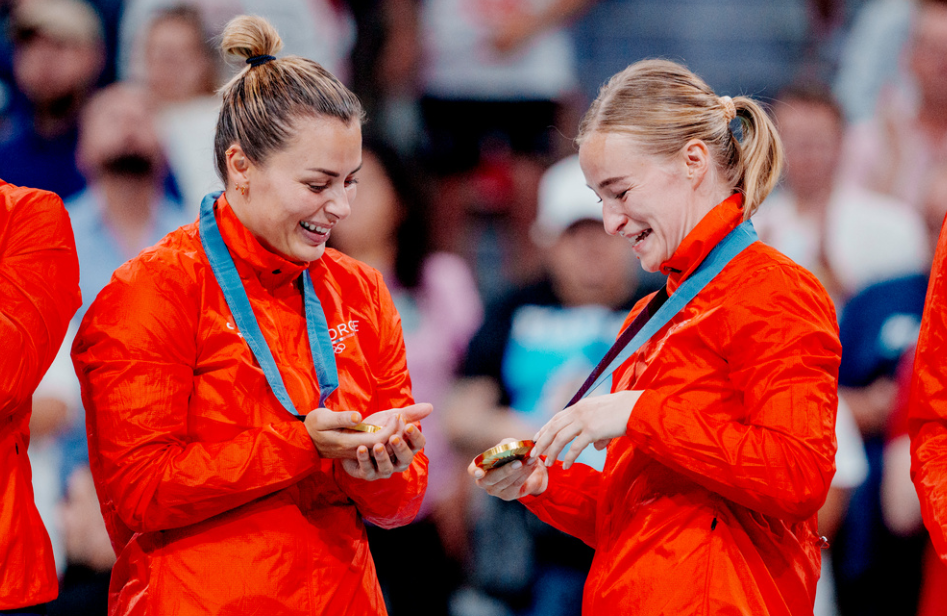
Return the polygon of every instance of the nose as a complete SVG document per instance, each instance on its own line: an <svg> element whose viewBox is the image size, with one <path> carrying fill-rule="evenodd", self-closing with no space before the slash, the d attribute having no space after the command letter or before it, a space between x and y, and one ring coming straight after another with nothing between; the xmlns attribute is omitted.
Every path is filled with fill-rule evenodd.
<svg viewBox="0 0 947 616"><path fill-rule="evenodd" d="M611 213L607 207L603 209L603 222L606 233L613 236L619 234L627 223L627 218L623 215L612 212Z"/></svg>
<svg viewBox="0 0 947 616"><path fill-rule="evenodd" d="M338 221L345 219L351 212L351 208L350 199L355 196L350 194L344 187L340 190L336 191L326 204L325 209L326 213L333 217Z"/></svg>

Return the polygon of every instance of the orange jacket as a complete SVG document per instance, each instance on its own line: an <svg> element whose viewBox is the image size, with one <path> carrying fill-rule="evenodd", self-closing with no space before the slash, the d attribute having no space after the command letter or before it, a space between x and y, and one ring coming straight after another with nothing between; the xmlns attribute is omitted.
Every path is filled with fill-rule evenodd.
<svg viewBox="0 0 947 616"><path fill-rule="evenodd" d="M90 462L106 523L118 556L111 578L110 614L161 615L220 614L384 614L384 606L361 518L387 528L408 523L418 511L426 485L427 459L419 454L407 472L369 483L348 476L337 461L320 458L304 426L279 404L236 326L204 253L196 222L178 230L119 269L85 315L72 351L87 413ZM379 273L330 249L309 267L334 340L340 385L325 403L335 410L357 410L364 415L412 403L399 318ZM217 203L218 223L295 408L303 413L319 405L318 385L308 342L299 277L304 268L262 248L221 196Z"/></svg>
<svg viewBox="0 0 947 616"><path fill-rule="evenodd" d="M690 615L735 614L802 616L812 614L816 583L820 573L820 540L815 515L825 499L834 471L837 377L841 351L833 305L814 276L759 241L742 252L677 315L613 374L613 391L644 390L629 419L626 435L611 442L604 471L600 473L580 464L565 472L560 465L552 468L547 491L523 501L538 517L596 547L596 555L585 585L583 614ZM743 217L736 195L709 212L662 267L672 294L708 253ZM633 309L626 325L649 298Z"/></svg>
<svg viewBox="0 0 947 616"><path fill-rule="evenodd" d="M48 602L57 596L58 588L51 544L34 503L31 468L27 455L33 392L61 346L70 320L80 305L78 261L70 222L60 198L51 192L17 187L0 181L0 341L3 347L0 353L0 609L11 609Z"/></svg>
<svg viewBox="0 0 947 616"><path fill-rule="evenodd" d="M947 268L947 234L942 230L934 259L914 362L914 368L909 405L908 427L911 440L912 465L911 474L920 500L923 519L937 553L947 563Z"/></svg>

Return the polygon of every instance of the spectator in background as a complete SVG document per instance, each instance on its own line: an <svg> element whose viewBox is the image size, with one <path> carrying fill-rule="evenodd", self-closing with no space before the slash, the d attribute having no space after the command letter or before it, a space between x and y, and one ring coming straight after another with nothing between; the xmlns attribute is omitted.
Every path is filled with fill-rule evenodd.
<svg viewBox="0 0 947 616"><path fill-rule="evenodd" d="M834 616L838 614L838 610L830 548L840 525L847 512L852 493L865 481L868 473L868 463L862 439L851 412L844 400L840 398L837 413L835 430L838 449L835 456L836 472L831 482L826 501L819 510L818 519L819 532L829 541L829 547L822 550L822 569L817 587L814 610L814 616Z"/></svg>
<svg viewBox="0 0 947 616"><path fill-rule="evenodd" d="M93 97L82 114L78 150L79 164L88 181L88 187L68 202L74 231L82 276L81 285L84 301L75 318L77 325L99 292L109 281L115 269L180 226L193 222L193 217L183 211L164 188L166 167L154 123L154 110L144 90L135 86L119 83L107 87ZM64 468L66 478L76 466L87 462L84 421L80 420L74 434L79 440L69 448Z"/></svg>
<svg viewBox="0 0 947 616"><path fill-rule="evenodd" d="M540 185L538 214L533 229L533 238L540 245L548 276L539 282L508 293L488 308L483 325L471 342L460 382L446 409L450 439L467 461L507 436L530 438L546 421L563 408L613 342L629 309L647 292L637 283L637 267L621 238L607 236L602 230L602 206L585 181L576 156L570 156L548 169ZM530 519L531 513L517 504L490 498L478 490L468 510L474 512L470 583L477 589L465 598L472 603L491 596L518 613L553 616L580 613L583 586L593 551L576 539ZM578 460L601 470L606 452L588 449Z"/></svg>
<svg viewBox="0 0 947 616"><path fill-rule="evenodd" d="M903 51L910 35L916 4L915 0L868 0L861 5L856 14L842 46L839 65L833 85L833 90L849 122L856 123L869 120L874 114L879 100L886 100L898 89L906 88L905 72L902 67Z"/></svg>
<svg viewBox="0 0 947 616"><path fill-rule="evenodd" d="M58 196L48 192L19 187L0 181L0 274L0 340L4 346L0 359L0 611L9 611L25 616L45 613L45 603L57 596L57 577L49 537L34 504L29 455L31 400L38 383L53 361L66 333L69 321L79 304L79 268L68 216Z"/></svg>
<svg viewBox="0 0 947 616"><path fill-rule="evenodd" d="M84 180L76 166L75 157L78 113L94 87L104 63L103 35L100 21L94 10L82 0L32 0L18 4L11 21L14 44L13 68L16 85L26 101L22 109L8 118L0 133L0 166L6 179L14 183L33 186L54 192L66 200L84 187Z"/></svg>
<svg viewBox="0 0 947 616"><path fill-rule="evenodd" d="M401 317L414 398L432 402L436 411L425 420L426 451L429 461L428 489L417 519L410 525L395 529L369 528L369 541L388 608L393 616L408 614L447 615L448 599L460 580L457 563L446 559L447 552L456 555L463 540L465 511L458 507L458 490L463 488L466 460L458 460L444 435L442 402L454 381L468 343L482 320L482 308L473 277L465 262L453 254L432 251L426 200L419 187L417 173L390 148L372 141L364 143L358 193L350 215L333 230L329 245L381 271ZM410 569L404 567L404 554L413 553ZM415 580L425 579L425 590L419 593Z"/></svg>
<svg viewBox="0 0 947 616"><path fill-rule="evenodd" d="M67 562L65 542L58 514L58 508L64 493L62 439L77 422L81 415L81 403L79 387L70 358L70 347L76 328L71 326L55 359L34 392L30 425L30 459L33 473L32 480L36 506L50 537L57 573L61 577L65 571Z"/></svg>
<svg viewBox="0 0 947 616"><path fill-rule="evenodd" d="M200 10L194 6L179 5L158 10L140 35L144 58L141 79L149 98L156 106L158 131L173 174L181 189L184 208L196 215L203 196L222 187L216 176L213 161L213 138L221 101L215 94L220 72L218 56L211 44L213 36L204 26Z"/></svg>
<svg viewBox="0 0 947 616"><path fill-rule="evenodd" d="M885 519L882 496L882 480L890 459L886 454L890 421L895 409L897 388L895 377L898 364L904 354L916 341L923 308L927 282L922 273L873 284L854 296L846 305L840 316L840 338L844 349L839 374L839 396L851 409L864 441L869 466L867 478L852 494L847 513L840 527L833 546L832 560L840 611L847 616L881 616L889 614L915 614L918 604L924 538L889 527Z"/></svg>
<svg viewBox="0 0 947 616"><path fill-rule="evenodd" d="M927 174L941 161L947 160L947 0L920 0L914 15L911 34L905 52L915 91L906 96L894 96L880 102L872 119L853 127L847 138L843 159L842 177L861 186L896 197L916 208L920 208Z"/></svg>
<svg viewBox="0 0 947 616"><path fill-rule="evenodd" d="M344 76L347 72L347 59L355 36L354 24L344 2L333 0L281 0L277 2L270 0L125 0L119 31L118 75L124 79L138 79L142 75L145 59L144 41L140 35L158 14L173 7L188 6L199 10L206 28L212 33L220 33L229 20L240 14L260 15L270 21L279 30L284 41L284 53L310 58L318 62L333 74Z"/></svg>
<svg viewBox="0 0 947 616"><path fill-rule="evenodd" d="M754 219L761 239L817 275L839 307L854 294L872 283L925 270L930 257L926 232L920 216L903 202L846 182L839 175L845 122L841 110L826 87L815 83L788 87L777 98L773 113L785 148L785 166L783 182Z"/></svg>
<svg viewBox="0 0 947 616"><path fill-rule="evenodd" d="M506 224L498 225L497 234L500 254L507 257L502 265L506 280L490 281L483 286L498 286L520 280L535 269L536 255L526 238L536 210L536 187L545 167L558 157L556 152L567 140L556 142L556 126L574 126L578 119L564 120L563 114L578 115L568 104L578 88L574 43L564 26L593 0L515 0L503 2L488 0L422 0L419 31L422 39L421 110L427 134L427 158L440 179L441 204L438 209L435 240L439 247L463 252L484 250L482 238L465 230L473 215L503 216Z"/></svg>

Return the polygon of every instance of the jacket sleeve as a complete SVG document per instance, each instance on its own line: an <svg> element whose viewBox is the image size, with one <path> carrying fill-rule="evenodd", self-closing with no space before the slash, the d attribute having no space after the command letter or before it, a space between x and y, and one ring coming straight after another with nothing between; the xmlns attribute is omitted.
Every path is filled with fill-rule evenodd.
<svg viewBox="0 0 947 616"><path fill-rule="evenodd" d="M335 462L335 473L337 484L356 505L362 516L372 523L383 528L393 528L409 524L418 513L427 485L428 461L422 450L416 455L408 469L387 479L367 481L352 477L343 469L340 462ZM380 275L376 273L374 303L378 306L376 328L378 335L378 349L375 355L366 359L372 362L371 370L377 377L375 408L382 410L405 407L414 403L411 393L411 386L400 319L389 292Z"/></svg>
<svg viewBox="0 0 947 616"><path fill-rule="evenodd" d="M947 562L947 363L945 357L947 338L947 246L947 235L942 230L930 279L915 358L909 405L908 427L911 440L912 467L911 475L920 500L922 516L936 550L942 561Z"/></svg>
<svg viewBox="0 0 947 616"><path fill-rule="evenodd" d="M816 513L825 500L834 471L836 445L834 427L837 405L837 382L841 351L834 311L822 287L811 276L799 271L774 268L755 273L753 284L731 291L732 303L721 307L724 314L721 336L722 369L729 374L735 393L730 400L721 400L688 378L663 379L665 386L644 391L630 415L627 434L636 445L656 459L733 502L767 515L804 521Z"/></svg>
<svg viewBox="0 0 947 616"><path fill-rule="evenodd" d="M152 260L138 258L119 269L88 311L73 347L73 361L82 386L92 467L103 504L112 507L131 531L143 532L169 529L197 523L295 483L316 469L320 459L301 421L278 421L233 433L216 442L199 442L189 436L188 421L199 405L214 405L214 400L193 390L197 341L198 305L193 287Z"/></svg>
<svg viewBox="0 0 947 616"><path fill-rule="evenodd" d="M70 320L80 305L79 274L74 238L68 216L60 198L52 193L0 184L0 314L0 340L4 344L0 356L0 418L9 416L28 400L56 355L65 336Z"/></svg>
<svg viewBox="0 0 947 616"><path fill-rule="evenodd" d="M563 470L561 461L557 461L555 465L548 469L549 477L546 491L538 496L525 496L519 501L541 520L563 532L578 538L594 549L596 545L596 512L602 473L584 464L575 464L568 470Z"/></svg>

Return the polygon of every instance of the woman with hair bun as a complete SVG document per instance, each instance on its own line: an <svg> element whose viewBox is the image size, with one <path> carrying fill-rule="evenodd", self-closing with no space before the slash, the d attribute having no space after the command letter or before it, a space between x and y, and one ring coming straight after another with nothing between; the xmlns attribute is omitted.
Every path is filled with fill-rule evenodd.
<svg viewBox="0 0 947 616"><path fill-rule="evenodd" d="M334 226L349 214L361 161L361 107L355 96L315 62L292 56L275 59L281 39L264 19L244 16L230 21L223 34L221 49L246 61L246 67L225 87L215 140L216 164L226 191L203 198L199 220L174 232L120 268L87 312L72 352L87 414L91 469L117 559L111 578L109 614L385 614L362 518L385 528L408 524L418 511L428 479L419 420L431 412L430 404L413 404L398 313L378 272L324 246Z"/></svg>
<svg viewBox="0 0 947 616"><path fill-rule="evenodd" d="M778 180L782 159L780 140L766 112L748 97L719 97L688 69L668 61L650 60L636 63L612 78L603 88L579 127L579 158L588 184L603 201L605 231L627 238L647 271L660 271L668 277L666 287L632 309L614 350L628 343L613 359L608 354L594 383L612 373L612 394L582 399L584 389L534 437L536 444L528 458L486 472L472 463L468 472L491 494L507 500L518 499L542 520L578 537L597 550L583 598L583 614L696 614L812 615L822 545L816 514L825 499L834 470L837 379L841 350L833 305L816 277L757 240L749 220ZM609 448L602 473L573 462L584 447ZM733 119L741 120L742 142L730 130ZM561 462L556 458L571 443Z"/></svg>

